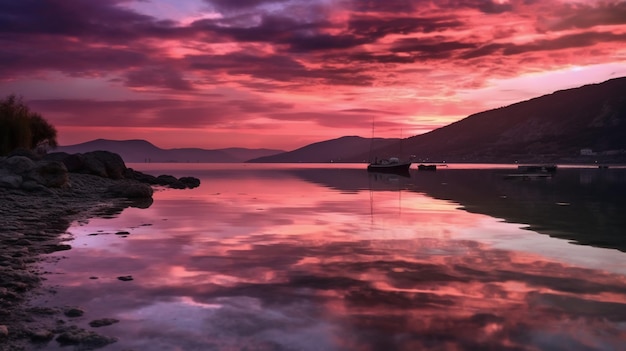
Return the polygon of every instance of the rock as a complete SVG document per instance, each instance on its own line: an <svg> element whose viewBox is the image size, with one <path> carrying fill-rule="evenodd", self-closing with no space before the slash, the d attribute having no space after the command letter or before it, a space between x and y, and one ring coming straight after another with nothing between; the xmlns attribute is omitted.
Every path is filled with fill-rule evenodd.
<svg viewBox="0 0 626 351"><path fill-rule="evenodd" d="M132 276L128 275L130 276L121 276L117 277L118 280L123 281L130 281L134 280Z"/></svg>
<svg viewBox="0 0 626 351"><path fill-rule="evenodd" d="M40 159L40 156L35 153L34 151L23 148L19 148L15 149L8 154L8 157L21 156L26 157L32 160L36 160Z"/></svg>
<svg viewBox="0 0 626 351"><path fill-rule="evenodd" d="M29 332L31 340L35 341L36 342L43 342L51 340L54 338L54 334L51 331L43 329L37 329Z"/></svg>
<svg viewBox="0 0 626 351"><path fill-rule="evenodd" d="M114 197L131 198L151 198L153 193L153 189L150 185L134 181L125 181L109 186L106 191L109 194Z"/></svg>
<svg viewBox="0 0 626 351"><path fill-rule="evenodd" d="M118 154L106 151L94 151L83 154L84 162L84 171L87 173L96 175L107 178L116 179L122 179L126 168L124 161Z"/></svg>
<svg viewBox="0 0 626 351"><path fill-rule="evenodd" d="M35 168L35 162L29 158L24 156L14 156L12 157L8 157L3 163L3 168L7 169L10 172L16 174L21 174L29 172Z"/></svg>
<svg viewBox="0 0 626 351"><path fill-rule="evenodd" d="M54 161L45 161L43 162L39 162L33 172L37 177L38 182L43 185L49 187L53 187L57 188L62 187L67 185L69 177L67 168L62 162Z"/></svg>
<svg viewBox="0 0 626 351"><path fill-rule="evenodd" d="M47 161L54 161L63 162L66 158L70 156L71 155L65 152L51 152L43 156L42 160Z"/></svg>
<svg viewBox="0 0 626 351"><path fill-rule="evenodd" d="M9 333L8 329L6 325L0 325L0 339L8 337Z"/></svg>
<svg viewBox="0 0 626 351"><path fill-rule="evenodd" d="M73 327L59 335L56 340L62 345L81 345L81 349L93 349L103 347L109 344L113 343L117 341L117 339L112 337L103 336L90 331Z"/></svg>
<svg viewBox="0 0 626 351"><path fill-rule="evenodd" d="M42 251L43 253L47 253L47 254L60 251L64 251L72 249L72 246L67 244L51 244L43 246Z"/></svg>
<svg viewBox="0 0 626 351"><path fill-rule="evenodd" d="M103 318L105 319L100 319L91 321L89 324L90 326L95 328L107 326L114 324L119 322L119 320L111 318Z"/></svg>
<svg viewBox="0 0 626 351"><path fill-rule="evenodd" d="M21 188L28 191L40 191L49 192L49 189L48 189L44 186L33 180L26 180L21 184Z"/></svg>
<svg viewBox="0 0 626 351"><path fill-rule="evenodd" d="M34 181L39 184L46 187L60 188L68 185L69 176L67 168L62 162L54 161L41 161L36 164L34 169L33 169L25 175L25 179L28 180Z"/></svg>
<svg viewBox="0 0 626 351"><path fill-rule="evenodd" d="M78 317L82 316L85 312L83 309L76 307L72 307L74 308L70 308L64 311L64 314L68 317L75 318L73 317Z"/></svg>
<svg viewBox="0 0 626 351"><path fill-rule="evenodd" d="M157 177L137 171L136 171L131 168L127 168L124 174L124 177L128 179L133 179L139 181L143 183L146 183L154 185L159 184Z"/></svg>
<svg viewBox="0 0 626 351"><path fill-rule="evenodd" d="M185 184L177 180L177 181L169 185L170 188L177 189L185 189L188 187Z"/></svg>
<svg viewBox="0 0 626 351"><path fill-rule="evenodd" d="M23 179L20 175L12 174L1 174L0 172L0 188L6 188L17 189L21 187L23 180Z"/></svg>
<svg viewBox="0 0 626 351"><path fill-rule="evenodd" d="M179 181L178 180L176 177L169 175L159 175L157 178L156 176L157 182L160 185L166 186L169 186Z"/></svg>
<svg viewBox="0 0 626 351"><path fill-rule="evenodd" d="M178 180L182 183L188 188L195 188L199 186L200 185L200 181L198 178L192 177L182 177Z"/></svg>
<svg viewBox="0 0 626 351"><path fill-rule="evenodd" d="M77 173L82 171L85 168L84 163L85 163L83 155L79 153L80 154L77 154L67 155L62 161L65 165L69 172L73 172Z"/></svg>

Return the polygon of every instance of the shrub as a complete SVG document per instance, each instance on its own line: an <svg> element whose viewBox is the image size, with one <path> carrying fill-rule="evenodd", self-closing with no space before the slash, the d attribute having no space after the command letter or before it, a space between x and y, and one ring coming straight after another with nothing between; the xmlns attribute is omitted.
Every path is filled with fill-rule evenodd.
<svg viewBox="0 0 626 351"><path fill-rule="evenodd" d="M23 102L21 98L18 98L14 95L10 95L0 101L0 155L5 155L18 148L23 148L32 150L37 149L47 149L49 146L53 148L57 146L57 130L39 114L31 111Z"/></svg>

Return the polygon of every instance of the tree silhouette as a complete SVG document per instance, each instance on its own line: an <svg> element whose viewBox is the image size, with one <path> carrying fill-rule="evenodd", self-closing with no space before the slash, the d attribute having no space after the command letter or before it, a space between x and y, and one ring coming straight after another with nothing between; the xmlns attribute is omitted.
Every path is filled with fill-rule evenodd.
<svg viewBox="0 0 626 351"><path fill-rule="evenodd" d="M0 100L0 155L5 155L18 148L23 148L32 150L37 148L46 149L49 147L53 148L57 146L57 132L55 128L39 114L31 111L28 106L23 103L22 99L12 94L8 96L4 99Z"/></svg>

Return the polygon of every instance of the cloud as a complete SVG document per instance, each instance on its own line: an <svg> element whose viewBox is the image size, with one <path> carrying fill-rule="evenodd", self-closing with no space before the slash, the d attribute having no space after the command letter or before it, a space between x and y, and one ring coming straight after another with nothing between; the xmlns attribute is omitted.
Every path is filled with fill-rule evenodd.
<svg viewBox="0 0 626 351"><path fill-rule="evenodd" d="M593 5L582 3L567 5L563 5L558 12L555 11L554 15L547 18L540 18L539 28L545 31L560 31L572 29L580 29L591 28L597 26L606 26L626 24L626 2L620 1L614 2L601 2Z"/></svg>
<svg viewBox="0 0 626 351"><path fill-rule="evenodd" d="M32 88L36 82L61 76L66 80L74 78L100 85L94 92L128 92L129 96L121 99L128 107L114 107L112 102L99 105L93 101L114 99L99 95L86 99L104 110L85 111L91 120L104 125L106 114L137 117L137 123L162 127L172 125L166 115L188 115L187 125L197 126L204 115L208 125L228 119L253 123L252 118L269 118L281 121L302 121L308 117L315 124L332 128L362 128L369 116L346 116L333 120L334 111L356 108L391 111L397 113L388 123L400 123L398 116L416 115L403 123L416 125L417 112L427 114L429 128L464 116L466 109L483 106L473 101L463 101L458 89L489 87L489 82L532 72L560 69L572 65L602 64L620 59L621 44L625 43L626 3L617 1L451 0L432 1L410 0L311 0L206 0L179 11L164 12L161 8L172 8L176 2L161 3L155 0L148 16L129 0L92 1L74 0L26 0L22 1L0 1L0 84L26 89L16 92L34 100L56 100L55 92ZM84 125L70 109L82 110L76 101L69 101L66 111L54 106L59 121ZM221 101L202 102L203 95L222 88L237 92ZM134 101L161 100L161 107L141 108ZM271 102L293 104L291 109L267 108ZM197 105L171 102L184 95ZM262 104L243 102L260 97ZM120 117L115 123L131 124ZM236 100L238 106L226 106ZM319 100L329 106L319 107Z"/></svg>
<svg viewBox="0 0 626 351"><path fill-rule="evenodd" d="M126 80L125 84L130 87L144 87L148 86L157 87L162 87L174 90L187 91L193 90L193 86L192 83L182 77L179 71L166 67L143 67L139 69L129 71L126 75Z"/></svg>
<svg viewBox="0 0 626 351"><path fill-rule="evenodd" d="M236 1L228 0L204 0L204 2L213 7L219 10L248 10L259 6L271 4L280 4L285 3L291 0L240 0Z"/></svg>

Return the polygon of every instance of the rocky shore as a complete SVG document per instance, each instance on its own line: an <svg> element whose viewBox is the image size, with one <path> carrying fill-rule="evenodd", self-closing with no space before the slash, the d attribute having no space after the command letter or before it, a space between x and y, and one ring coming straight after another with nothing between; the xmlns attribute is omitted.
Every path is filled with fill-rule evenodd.
<svg viewBox="0 0 626 351"><path fill-rule="evenodd" d="M189 177L177 178L166 175L156 177L128 169L119 155L103 151L71 155L60 153L53 153L41 158L25 151L20 151L6 157L0 158L0 350L28 350L36 347L36 343L57 342L63 345L76 345L78 349L85 350L95 349L114 342L116 339L71 325L72 314L81 312L69 308L45 309L28 307L27 300L40 287L43 278L36 265L43 254L72 249L61 237L73 222L96 217L109 217L120 213L127 207L148 208L152 202L153 187L160 186L181 189L198 187L199 179ZM102 325L98 320L93 325Z"/></svg>

